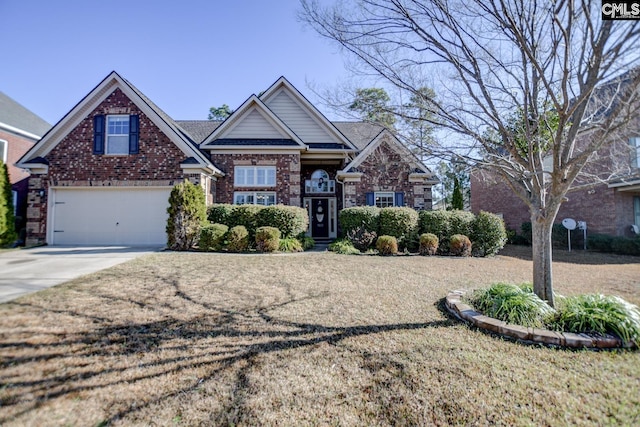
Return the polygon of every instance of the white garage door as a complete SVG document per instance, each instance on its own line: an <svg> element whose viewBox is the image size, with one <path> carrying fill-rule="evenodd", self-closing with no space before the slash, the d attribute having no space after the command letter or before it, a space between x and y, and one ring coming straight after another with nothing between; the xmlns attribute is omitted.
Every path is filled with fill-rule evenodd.
<svg viewBox="0 0 640 427"><path fill-rule="evenodd" d="M76 189L66 188L53 190L50 202L53 209L48 229L50 243L60 245L108 245L161 246L166 244L166 234L165 229L168 216L166 211L171 188L152 188L89 189Z"/></svg>

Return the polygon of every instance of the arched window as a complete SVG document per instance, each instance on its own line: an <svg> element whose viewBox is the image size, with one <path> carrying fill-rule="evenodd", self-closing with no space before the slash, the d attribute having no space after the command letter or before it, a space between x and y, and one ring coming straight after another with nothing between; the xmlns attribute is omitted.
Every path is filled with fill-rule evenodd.
<svg viewBox="0 0 640 427"><path fill-rule="evenodd" d="M335 192L335 181L329 179L329 174L325 170L319 169L312 173L311 179L306 181L306 193L331 193Z"/></svg>

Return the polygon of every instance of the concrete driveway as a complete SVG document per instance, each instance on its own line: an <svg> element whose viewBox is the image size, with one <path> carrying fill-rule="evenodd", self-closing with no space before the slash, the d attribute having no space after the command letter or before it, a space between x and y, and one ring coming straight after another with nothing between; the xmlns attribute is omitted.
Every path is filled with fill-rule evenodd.
<svg viewBox="0 0 640 427"><path fill-rule="evenodd" d="M109 247L81 247L46 246L35 248L0 252L0 303L6 302L27 294L60 284L80 276L98 271L125 262L143 255L161 250L161 248Z"/></svg>

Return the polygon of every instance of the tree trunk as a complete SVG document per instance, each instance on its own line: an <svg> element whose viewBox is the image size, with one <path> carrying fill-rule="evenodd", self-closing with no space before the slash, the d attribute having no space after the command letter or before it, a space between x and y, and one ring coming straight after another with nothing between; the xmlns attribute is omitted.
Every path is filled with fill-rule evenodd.
<svg viewBox="0 0 640 427"><path fill-rule="evenodd" d="M552 235L553 219L556 216L545 216L538 214L532 214L532 247L533 269L533 282L535 294L554 308L553 284L552 261Z"/></svg>

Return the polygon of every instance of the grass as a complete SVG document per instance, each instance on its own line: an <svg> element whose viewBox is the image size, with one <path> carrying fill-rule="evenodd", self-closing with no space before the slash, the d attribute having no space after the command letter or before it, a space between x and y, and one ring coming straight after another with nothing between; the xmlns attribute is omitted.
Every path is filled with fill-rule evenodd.
<svg viewBox="0 0 640 427"><path fill-rule="evenodd" d="M640 353L626 351L604 352L560 350L505 341L448 318L440 309L442 299L450 289L472 289L503 281L518 283L531 281L531 263L525 248L509 248L500 256L492 258L342 256L331 253L248 255L204 253L156 253L0 306L0 425L28 425L346 425L637 425L640 421ZM587 293L616 294L636 305L640 303L640 261L636 258L575 252L554 254L556 291L566 296Z"/></svg>

